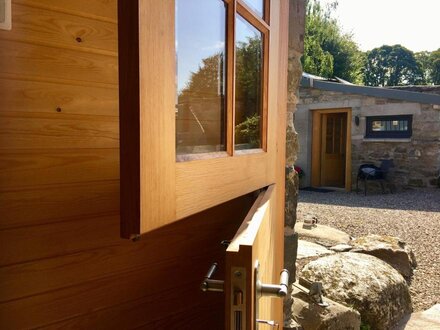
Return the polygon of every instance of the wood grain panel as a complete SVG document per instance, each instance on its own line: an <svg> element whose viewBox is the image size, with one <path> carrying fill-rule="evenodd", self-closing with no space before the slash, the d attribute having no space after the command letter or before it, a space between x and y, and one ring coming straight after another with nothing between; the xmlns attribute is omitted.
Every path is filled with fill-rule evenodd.
<svg viewBox="0 0 440 330"><path fill-rule="evenodd" d="M119 137L118 130L119 122L117 117L103 116L73 115L55 112L51 114L0 112L0 149L22 149L63 148L67 146L77 149L82 148L119 148Z"/></svg>
<svg viewBox="0 0 440 330"><path fill-rule="evenodd" d="M175 190L175 98L176 89L175 62L175 49L169 45L175 45L174 1L161 1L149 0L139 2L139 59L140 79L139 83L140 93L140 177L141 217L140 232L144 233L148 231L170 223L176 219Z"/></svg>
<svg viewBox="0 0 440 330"><path fill-rule="evenodd" d="M175 75L174 1L132 1L119 6L119 42L120 120L121 160L121 235L126 238L153 230L176 220L175 203Z"/></svg>
<svg viewBox="0 0 440 330"><path fill-rule="evenodd" d="M279 225L279 220L277 217L275 185L271 185L260 194L241 225L231 243L227 248L226 263L226 269L231 269L234 267L242 267L246 269L246 285L245 300L247 300L246 307L246 329L250 330L254 330L255 328L251 321L256 319L255 311L258 309L258 319L275 320L278 324L282 324L282 299L276 299L264 297L259 299L255 296L257 293L255 285L257 274L255 268L257 262L259 263L258 280L266 284L278 284L281 269L277 269L278 259L283 257L281 252L280 256L278 253L283 246L282 241L275 240L274 237L277 233ZM231 298L232 292L228 290L226 293L226 320L233 319L231 312L233 299ZM232 289L231 281L232 273L226 273L226 277L225 288ZM229 321L225 329L234 329L232 325Z"/></svg>
<svg viewBox="0 0 440 330"><path fill-rule="evenodd" d="M153 329L184 329L199 330L224 330L224 322L219 316L224 310L222 295L217 297L210 295L211 301L202 300L198 305L194 300L189 304L170 310L169 305L173 302L166 301L163 305L161 300L159 301L160 305L156 303L149 297L130 302L107 309L98 311L43 327L48 330L53 329L127 329L127 328L152 330ZM150 315L144 311L151 311L152 307L170 311L164 318L161 314ZM184 295L194 293L187 287L180 291L183 297ZM175 297L177 301L181 300L181 296Z"/></svg>
<svg viewBox="0 0 440 330"><path fill-rule="evenodd" d="M119 179L119 151L116 149L64 149L43 150L33 149L31 150L9 151L0 151L0 191L6 191L12 188L63 183L72 183Z"/></svg>
<svg viewBox="0 0 440 330"><path fill-rule="evenodd" d="M239 225L245 210L244 206L250 206L253 200L253 196L245 196L227 203L227 211L225 205L209 210L190 219L186 219L174 226L166 226L157 233L149 234L136 243L126 240L119 240L114 244L80 252L70 253L74 248L81 249L87 244L97 244L90 241L95 241L99 244L108 244L100 238L87 235L90 242L80 239L76 236L82 225L80 220L65 224L32 227L32 231L46 239L52 235L48 231L52 226L54 230L64 228L58 232L65 234L59 239L69 241L72 248L61 252L70 254L45 258L54 253L55 241L51 249L42 250L38 240L31 240L26 243L32 250L34 243L37 251L33 258L40 258L36 260L0 268L0 302L63 288L67 284L74 285L123 272L139 269L147 265L160 264L180 257L182 253L192 253L197 256L200 251L194 252L202 247L206 248L212 246L218 254L221 240L232 238L234 229ZM106 234L116 238L120 234L113 216L109 221L103 218L99 218L86 220L86 225L96 233ZM161 249L166 245L166 253L152 253ZM211 261L215 261L219 256L212 254ZM194 235L189 229L196 230L199 235ZM110 231L105 229L101 226L110 226ZM20 247L17 252L24 251ZM210 264L203 264L207 268ZM20 232L15 230L10 233ZM166 237L166 243L163 238Z"/></svg>
<svg viewBox="0 0 440 330"><path fill-rule="evenodd" d="M38 77L61 78L80 81L99 82L117 84L117 61L116 57L74 51L66 49L62 49L6 40L0 40L0 72L16 74L25 74Z"/></svg>
<svg viewBox="0 0 440 330"><path fill-rule="evenodd" d="M47 185L43 187L39 186L27 188L12 188L8 191L0 192L0 211L1 217L0 226L0 230L17 227L31 226L41 224L65 221L74 218L78 218L111 213L114 214L119 211L119 181L99 181L97 182L89 182L69 184L63 184Z"/></svg>
<svg viewBox="0 0 440 330"><path fill-rule="evenodd" d="M83 17L59 13L55 16L52 11L14 4L12 5L12 21L15 23L11 31L0 30L0 39L23 41L45 45L95 52L100 52L109 55L117 56L117 25L113 23L102 22Z"/></svg>
<svg viewBox="0 0 440 330"><path fill-rule="evenodd" d="M27 293L31 295L17 300L11 300L0 305L0 317L2 324L8 328L30 328L58 322L62 324L84 324L86 328L94 328L88 324L109 324L114 317L116 324L128 319L121 313L130 305L133 309L134 322L150 324L150 328L165 329L164 324L169 324L169 317L179 319L180 324L187 324L187 328L198 329L197 320L221 325L223 314L223 298L221 294L213 295L200 292L199 284L211 262L216 261L223 267L224 247L220 244L221 240L231 238L254 199L251 194L174 224L149 233L136 243L120 239L113 245L110 241L109 247L70 256L65 256L67 245L76 244L76 248L83 244L84 234L88 240L92 240L92 234L100 231L99 226L84 228L79 224L76 231L73 227L56 230L51 234L40 226L34 229L35 233L26 235L30 249L37 248L45 240L46 250L50 244L53 250L65 255L51 260L43 260L4 268L1 277L6 296L9 298ZM118 237L119 233L117 220L113 220L115 225L111 231L105 230L94 237L98 244L107 244L105 237L113 236ZM200 312L198 306L211 306L211 312L206 315ZM32 294L42 290L46 292L36 295ZM184 309L189 315L180 314ZM134 306L145 307L142 311ZM20 289L20 283L26 287ZM217 310L212 306L220 306Z"/></svg>
<svg viewBox="0 0 440 330"><path fill-rule="evenodd" d="M185 261L176 261L172 260L153 267L147 267L134 272L128 272L121 275L85 283L81 285L68 287L45 294L17 300L0 305L0 317L3 325L10 329L26 329L38 327L57 321L62 321L73 316L79 316L142 298L149 297L149 308L143 312L154 318L159 319L161 314L154 316L162 307L162 313L168 309L168 313L172 314L171 309L181 310L185 303L189 306L193 305L189 299L197 300L201 295L199 288L200 280L193 282L180 273L175 271L176 267L182 268ZM184 286L192 288L190 295L191 298L176 294L176 292L186 291ZM198 275L203 278L203 271L197 264L193 276Z"/></svg>
<svg viewBox="0 0 440 330"><path fill-rule="evenodd" d="M0 256L0 266L8 265L69 254L105 246L118 245L123 243L117 234L119 229L118 225L119 219L119 214L90 218L82 218L65 222L48 224L37 226L22 227L0 231L0 246L2 251L14 251L14 253L2 253Z"/></svg>
<svg viewBox="0 0 440 330"><path fill-rule="evenodd" d="M268 185L274 182L274 173L269 170L268 165L269 154L262 152L256 154L224 158L219 158L199 161L185 162L181 162L176 164L177 219L183 218L200 211L218 204ZM212 178L221 178L221 184L216 180Z"/></svg>
<svg viewBox="0 0 440 330"><path fill-rule="evenodd" d="M4 111L19 112L32 112L55 113L57 108L60 108L63 114L80 114L95 115L118 116L118 93L117 86L108 86L104 88L88 86L78 86L66 84L24 80L17 80L0 76L0 113Z"/></svg>
<svg viewBox="0 0 440 330"><path fill-rule="evenodd" d="M100 20L115 22L117 21L117 0L77 0L73 1L67 0L14 0L14 3L22 4L38 8L49 9L56 12L65 12Z"/></svg>

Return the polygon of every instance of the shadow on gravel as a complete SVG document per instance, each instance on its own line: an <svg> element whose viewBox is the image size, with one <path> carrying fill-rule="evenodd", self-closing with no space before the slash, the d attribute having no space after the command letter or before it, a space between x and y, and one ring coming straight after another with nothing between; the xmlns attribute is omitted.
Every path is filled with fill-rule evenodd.
<svg viewBox="0 0 440 330"><path fill-rule="evenodd" d="M363 193L335 191L323 194L319 192L300 190L299 195L299 202L304 203L308 203L334 205L365 208L389 209L400 210L412 210L428 212L440 212L440 189L421 189L394 193L394 194L371 193L365 197Z"/></svg>

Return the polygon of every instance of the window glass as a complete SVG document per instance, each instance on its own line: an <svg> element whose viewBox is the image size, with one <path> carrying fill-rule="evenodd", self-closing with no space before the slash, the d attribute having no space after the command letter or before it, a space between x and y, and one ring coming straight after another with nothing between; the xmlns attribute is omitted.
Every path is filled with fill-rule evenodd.
<svg viewBox="0 0 440 330"><path fill-rule="evenodd" d="M262 122L262 85L263 63L263 34L239 15L237 15L236 24L236 66L235 89L235 150L261 148Z"/></svg>
<svg viewBox="0 0 440 330"><path fill-rule="evenodd" d="M244 0L245 3L257 14L262 18L263 18L264 12L264 0Z"/></svg>
<svg viewBox="0 0 440 330"><path fill-rule="evenodd" d="M407 138L411 137L412 133L412 115L399 115L395 116L383 116L367 117L366 126L366 138Z"/></svg>
<svg viewBox="0 0 440 330"><path fill-rule="evenodd" d="M372 121L372 130L375 131L404 131L408 130L408 120L374 120L376 121Z"/></svg>
<svg viewBox="0 0 440 330"><path fill-rule="evenodd" d="M177 74L176 135L176 153L179 161L179 155L222 151L226 150L225 107L225 90L226 22L226 4L221 0L176 0L176 48Z"/></svg>

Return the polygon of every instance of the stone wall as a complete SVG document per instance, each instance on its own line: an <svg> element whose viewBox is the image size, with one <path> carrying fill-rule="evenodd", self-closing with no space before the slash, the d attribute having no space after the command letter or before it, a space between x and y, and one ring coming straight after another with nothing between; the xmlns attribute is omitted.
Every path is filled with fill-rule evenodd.
<svg viewBox="0 0 440 330"><path fill-rule="evenodd" d="M289 34L288 57L288 98L286 136L286 175L285 218L284 253L284 266L290 273L289 282L292 283L296 278L296 260L298 237L293 231L295 224L299 185L299 178L293 167L296 162L299 147L298 140L298 135L294 125L294 114L296 110L296 106L299 100L298 91L302 73L301 58L303 52L304 42L305 14L305 6L306 0L289 0ZM287 297L284 302L284 313L285 325L291 324L291 310L292 300ZM288 327L283 328L288 330Z"/></svg>
<svg viewBox="0 0 440 330"><path fill-rule="evenodd" d="M298 191L298 177L293 167L297 159L298 147L298 135L295 129L294 122L294 114L296 110L296 106L299 100L298 95L298 90L302 73L301 58L303 52L304 42L305 14L305 0L290 0L289 13L289 20L288 77L288 103L286 145L286 196L285 219L285 225L293 228L296 221L296 211Z"/></svg>
<svg viewBox="0 0 440 330"><path fill-rule="evenodd" d="M310 88L300 88L300 101L296 115L295 121L301 140L298 164L304 167L306 172L306 185L310 184L311 160L311 110L318 109L352 108L352 181L355 185L358 166L363 163L372 162L379 165L381 159L393 159L395 167L390 170L390 180L398 187L437 187L440 168L440 107L436 105L413 103L397 100L378 98L366 96L326 91ZM413 114L413 130L412 137L408 139L365 139L366 116L388 115L406 115ZM354 119L358 115L360 119L358 127Z"/></svg>

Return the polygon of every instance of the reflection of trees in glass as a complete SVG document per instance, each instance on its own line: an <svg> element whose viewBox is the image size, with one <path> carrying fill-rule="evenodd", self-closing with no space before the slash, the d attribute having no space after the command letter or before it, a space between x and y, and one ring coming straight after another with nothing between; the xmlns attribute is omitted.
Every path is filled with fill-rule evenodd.
<svg viewBox="0 0 440 330"><path fill-rule="evenodd" d="M201 64L196 72L192 72L185 87L178 93L178 108L176 120L177 140L177 153L189 153L208 152L224 150L225 140L225 135L224 128L225 124L224 75L224 54L221 52L201 60Z"/></svg>
<svg viewBox="0 0 440 330"><path fill-rule="evenodd" d="M203 59L201 64L196 72L192 72L188 82L185 87L178 95L179 101L183 101L189 98L212 97L216 97L219 95L224 95L223 81L224 81L223 73L224 69L224 57L223 53L219 53Z"/></svg>
<svg viewBox="0 0 440 330"><path fill-rule="evenodd" d="M235 117L236 123L235 134L236 132L235 144L248 144L248 147L253 148L259 147L260 143L262 99L262 83L261 79L262 75L263 59L262 41L259 35L254 37L248 37L247 42L241 42L237 43L236 52L236 81L235 100L236 115Z"/></svg>
<svg viewBox="0 0 440 330"><path fill-rule="evenodd" d="M244 121L237 125L235 129L236 133L236 140L244 141L248 144L250 148L256 148L260 147L260 116L255 114L246 118ZM239 141L235 143L240 143Z"/></svg>
<svg viewBox="0 0 440 330"><path fill-rule="evenodd" d="M192 72L184 89L179 92L178 99L177 132L184 132L189 130L183 126L191 122L192 131L191 142L187 141L182 145L203 145L207 135L209 137L210 125L216 128L220 125L212 125L212 122L221 120L222 138L222 144L224 144L224 97L225 91L224 80L224 53L219 53L204 59L196 72ZM257 36L252 38L248 38L247 42L238 42L236 49L236 88L235 92L236 108L236 143L246 143L252 148L260 146L260 121L262 105L262 89L261 85L262 67L262 38ZM203 111L215 111L217 118L208 117ZM213 131L211 135L219 134L219 131ZM197 130L200 134L193 134Z"/></svg>

